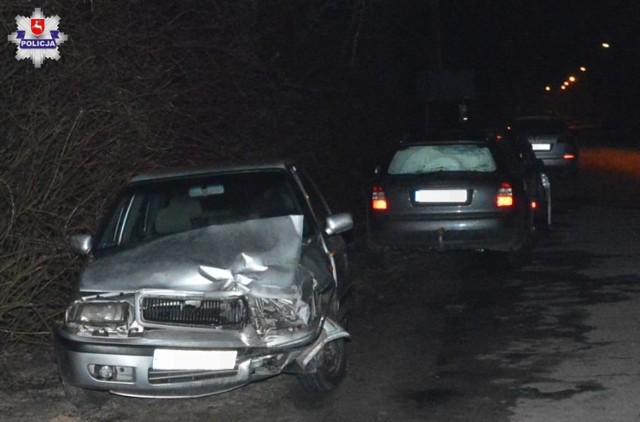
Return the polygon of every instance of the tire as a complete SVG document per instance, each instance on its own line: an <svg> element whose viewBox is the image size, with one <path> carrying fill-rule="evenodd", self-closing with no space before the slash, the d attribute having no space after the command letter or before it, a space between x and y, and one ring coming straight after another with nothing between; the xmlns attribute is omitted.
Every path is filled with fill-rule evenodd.
<svg viewBox="0 0 640 422"><path fill-rule="evenodd" d="M518 248L507 251L488 251L488 257L487 261L490 271L498 271L498 272L514 270L519 268L529 263L530 261L534 242L533 237L533 231L531 230Z"/></svg>
<svg viewBox="0 0 640 422"><path fill-rule="evenodd" d="M298 374L298 378L301 385L306 392L316 395L320 395L329 393L338 387L346 375L347 362L346 345L344 338L341 338L327 343L313 359L318 366L316 371L312 373L304 373Z"/></svg>

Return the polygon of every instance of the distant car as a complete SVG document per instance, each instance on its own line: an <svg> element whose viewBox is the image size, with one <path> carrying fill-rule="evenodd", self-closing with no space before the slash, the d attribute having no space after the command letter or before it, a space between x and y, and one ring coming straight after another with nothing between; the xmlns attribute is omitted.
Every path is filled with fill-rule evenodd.
<svg viewBox="0 0 640 422"><path fill-rule="evenodd" d="M560 118L545 116L523 116L515 119L510 125L513 135L518 138L524 139L530 143L535 154L538 158L542 159L545 165L549 169L563 169L572 172L576 172L578 167L579 150L574 136L565 121Z"/></svg>
<svg viewBox="0 0 640 422"><path fill-rule="evenodd" d="M78 235L71 238L72 249L89 257L64 318L53 327L60 374L69 396L76 400L89 390L102 390L125 396L163 398L196 397L227 391L284 372L297 374L303 387L312 392L326 393L337 387L346 373L345 340L350 336L342 326L347 309L345 300L349 289L346 244L340 235L354 226L350 213L332 214L313 182L296 166L281 162L247 166L236 166L205 170L172 171L135 176L124 188L96 236Z"/></svg>
<svg viewBox="0 0 640 422"><path fill-rule="evenodd" d="M369 199L366 225L367 243L371 251L379 253L408 250L476 250L500 252L509 265L521 263L527 255L534 230L534 216L531 197L526 185L517 156L510 143L484 133L467 133L463 132L437 135L420 142L401 143L376 170L374 178L369 187Z"/></svg>

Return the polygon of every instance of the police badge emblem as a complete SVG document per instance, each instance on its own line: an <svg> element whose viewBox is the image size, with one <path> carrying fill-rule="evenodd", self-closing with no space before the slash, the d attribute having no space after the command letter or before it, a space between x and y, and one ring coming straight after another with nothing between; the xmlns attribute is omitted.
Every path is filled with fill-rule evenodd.
<svg viewBox="0 0 640 422"><path fill-rule="evenodd" d="M60 22L59 16L45 17L42 13L40 8L36 8L30 18L24 16L16 15L17 31L8 36L9 40L17 45L16 59L21 60L30 58L36 68L40 68L45 59L49 58L58 61L60 58L59 46L68 39L67 35L58 30L58 26Z"/></svg>

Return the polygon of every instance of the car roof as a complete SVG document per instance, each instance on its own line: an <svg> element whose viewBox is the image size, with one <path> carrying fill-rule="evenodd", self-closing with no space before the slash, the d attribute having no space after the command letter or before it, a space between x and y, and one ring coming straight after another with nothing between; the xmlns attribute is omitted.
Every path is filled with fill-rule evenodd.
<svg viewBox="0 0 640 422"><path fill-rule="evenodd" d="M237 163L221 164L214 167L188 168L172 168L141 173L133 176L128 182L128 185L145 182L180 179L192 177L203 176L226 173L234 173L275 170L284 170L288 171L294 168L293 164L287 161L272 161L270 162L242 163Z"/></svg>
<svg viewBox="0 0 640 422"><path fill-rule="evenodd" d="M490 130L447 130L445 131L441 131L428 133L421 139L416 139L409 141L401 142L400 146L424 145L438 143L438 144L447 143L453 144L458 143L485 143L493 141L496 139L497 132Z"/></svg>

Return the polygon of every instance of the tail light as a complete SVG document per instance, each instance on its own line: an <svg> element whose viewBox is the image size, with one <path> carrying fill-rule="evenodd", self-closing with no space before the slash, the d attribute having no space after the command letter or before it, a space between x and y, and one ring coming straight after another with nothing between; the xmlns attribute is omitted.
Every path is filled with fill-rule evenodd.
<svg viewBox="0 0 640 422"><path fill-rule="evenodd" d="M532 201L531 204L531 209L535 209L533 210L537 209L537 203L536 201Z"/></svg>
<svg viewBox="0 0 640 422"><path fill-rule="evenodd" d="M386 198L383 186L379 185L375 185L372 187L371 206L372 209L378 211L386 211L388 208L388 202Z"/></svg>
<svg viewBox="0 0 640 422"><path fill-rule="evenodd" d="M496 200L496 206L500 208L510 208L514 206L514 202L512 184L505 182L502 183L497 195Z"/></svg>
<svg viewBox="0 0 640 422"><path fill-rule="evenodd" d="M575 159L575 155L573 154L564 154L563 157L565 160L570 160Z"/></svg>

